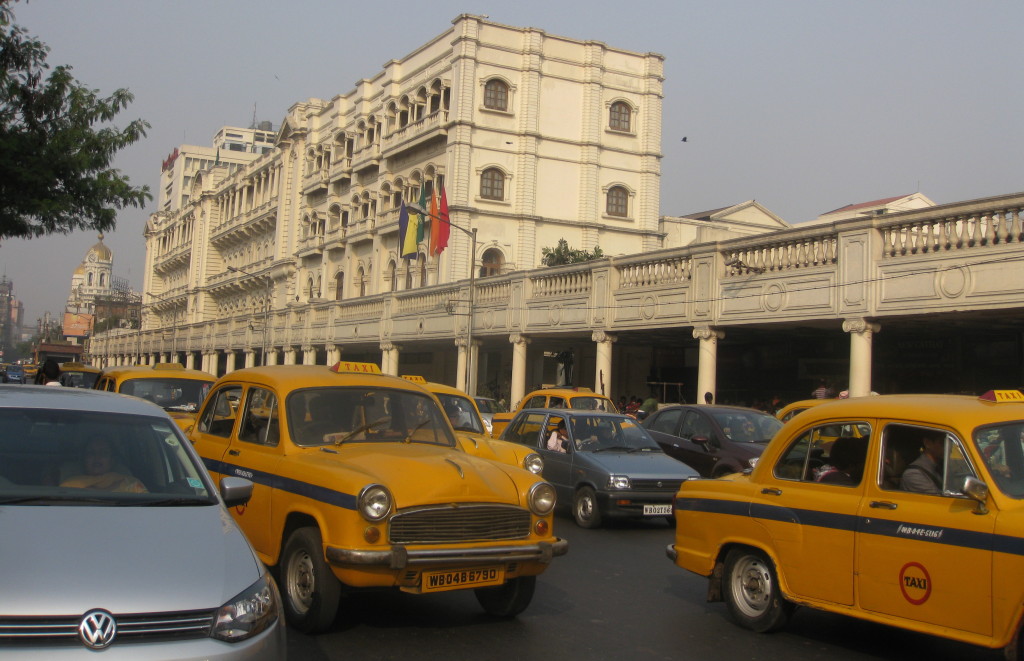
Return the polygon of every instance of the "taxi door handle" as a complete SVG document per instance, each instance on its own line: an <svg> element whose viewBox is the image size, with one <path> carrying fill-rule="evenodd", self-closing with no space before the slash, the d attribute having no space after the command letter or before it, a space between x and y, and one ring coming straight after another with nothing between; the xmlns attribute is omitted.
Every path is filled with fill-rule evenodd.
<svg viewBox="0 0 1024 661"><path fill-rule="evenodd" d="M889 501L871 501L869 505L871 508L875 508L893 510L897 509L897 504L893 502Z"/></svg>
<svg viewBox="0 0 1024 661"><path fill-rule="evenodd" d="M228 450L228 454L232 456L237 456L241 455L240 450L234 449Z"/></svg>
<svg viewBox="0 0 1024 661"><path fill-rule="evenodd" d="M782 495L782 490L778 488L770 487L766 487L761 490L761 493L765 495Z"/></svg>

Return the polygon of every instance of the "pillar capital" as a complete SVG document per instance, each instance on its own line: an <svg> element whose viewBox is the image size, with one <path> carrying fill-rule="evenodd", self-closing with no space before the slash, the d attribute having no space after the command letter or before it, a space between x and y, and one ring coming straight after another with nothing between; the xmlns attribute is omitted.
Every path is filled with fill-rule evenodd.
<svg viewBox="0 0 1024 661"><path fill-rule="evenodd" d="M854 318L844 320L842 326L844 332L862 334L872 334L880 332L881 328L880 324L876 323L864 318Z"/></svg>
<svg viewBox="0 0 1024 661"><path fill-rule="evenodd" d="M380 343L380 351L386 351L399 350L402 348L398 345L390 341L385 341Z"/></svg>
<svg viewBox="0 0 1024 661"><path fill-rule="evenodd" d="M517 333L509 335L509 342L514 345L528 345L531 341L531 339L525 335Z"/></svg>
<svg viewBox="0 0 1024 661"><path fill-rule="evenodd" d="M613 343L617 341L617 336L602 330L597 330L592 333L592 341L598 343Z"/></svg>
<svg viewBox="0 0 1024 661"><path fill-rule="evenodd" d="M708 326L703 326L699 327L694 327L692 331L692 335L694 339L707 341L708 340L720 340L725 338L725 332L716 328Z"/></svg>

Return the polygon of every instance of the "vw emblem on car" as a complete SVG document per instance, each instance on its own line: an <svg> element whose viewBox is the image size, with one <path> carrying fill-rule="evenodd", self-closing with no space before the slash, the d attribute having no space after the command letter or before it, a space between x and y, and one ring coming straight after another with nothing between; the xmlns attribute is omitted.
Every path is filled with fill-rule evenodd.
<svg viewBox="0 0 1024 661"><path fill-rule="evenodd" d="M110 613L104 610L93 610L83 615L78 628L78 634L81 641L88 647L92 649L102 649L108 647L115 639L117 632L116 621Z"/></svg>

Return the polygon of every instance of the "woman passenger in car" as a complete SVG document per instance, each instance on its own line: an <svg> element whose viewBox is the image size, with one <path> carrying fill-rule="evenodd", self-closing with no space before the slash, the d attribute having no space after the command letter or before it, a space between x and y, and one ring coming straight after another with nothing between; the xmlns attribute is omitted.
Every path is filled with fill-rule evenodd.
<svg viewBox="0 0 1024 661"><path fill-rule="evenodd" d="M146 493L147 489L139 480L131 476L113 470L113 447L108 440L101 438L94 438L87 443L84 456L84 474L71 477L63 481L60 486L65 487L93 489L118 492L141 493Z"/></svg>

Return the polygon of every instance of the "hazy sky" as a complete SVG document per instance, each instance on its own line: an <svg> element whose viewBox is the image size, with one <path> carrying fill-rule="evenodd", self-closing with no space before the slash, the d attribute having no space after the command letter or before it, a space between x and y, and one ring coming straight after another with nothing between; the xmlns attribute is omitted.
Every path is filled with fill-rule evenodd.
<svg viewBox="0 0 1024 661"><path fill-rule="evenodd" d="M16 22L51 46L50 65L70 64L77 79L106 95L123 86L137 97L115 124L142 117L153 125L147 138L122 152L115 164L137 185L148 184L155 195L147 209L123 211L105 242L114 252L114 273L142 289L145 219L154 208L161 161L180 143L209 145L219 127L269 119L277 127L291 104L312 97L330 99L446 30L459 13L486 14L493 21L665 56L661 214L684 215L755 199L789 222L801 222L843 205L920 191L939 204L1024 190L1023 53L1019 29L1024 25L1024 2L931 0L686 0L619 2L567 0L373 2L228 0L34 0L14 5ZM26 321L63 310L73 272L97 237L90 233L0 243L0 264L26 307Z"/></svg>

